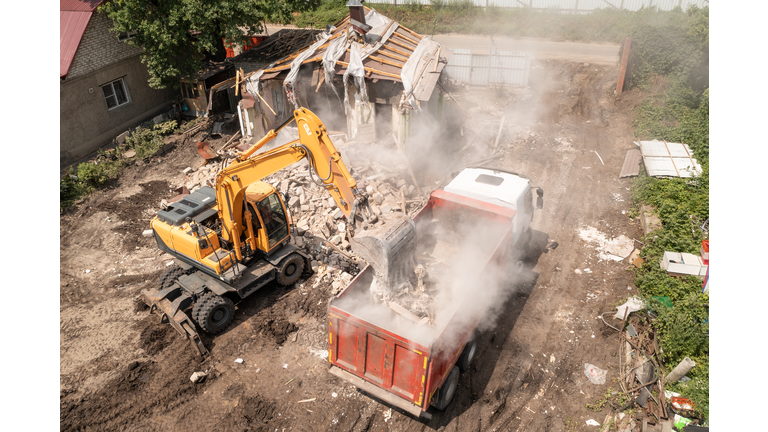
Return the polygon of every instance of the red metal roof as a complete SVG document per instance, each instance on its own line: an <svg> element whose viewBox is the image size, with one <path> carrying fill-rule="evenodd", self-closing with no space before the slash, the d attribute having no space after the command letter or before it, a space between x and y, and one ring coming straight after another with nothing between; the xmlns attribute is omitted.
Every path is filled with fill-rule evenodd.
<svg viewBox="0 0 768 432"><path fill-rule="evenodd" d="M68 72L75 54L93 12L65 11L60 11L60 77L64 77Z"/></svg>
<svg viewBox="0 0 768 432"><path fill-rule="evenodd" d="M106 0L60 0L60 11L71 11L88 12L92 12L101 4Z"/></svg>

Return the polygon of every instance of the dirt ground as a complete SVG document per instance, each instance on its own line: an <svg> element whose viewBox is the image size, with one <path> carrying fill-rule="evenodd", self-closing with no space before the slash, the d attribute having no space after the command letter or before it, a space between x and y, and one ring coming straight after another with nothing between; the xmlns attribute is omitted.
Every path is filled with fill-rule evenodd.
<svg viewBox="0 0 768 432"><path fill-rule="evenodd" d="M607 370L609 380L616 378L619 365L617 336L596 317L633 292L633 276L626 261L600 261L595 246L579 238L579 228L593 227L611 237L622 234L637 239L641 233L639 221L630 220L630 180L618 178L626 151L632 148L631 111L642 97L632 92L613 96L619 67L559 61L535 62L527 89L477 89L456 91L456 98L477 117L487 109L505 112L505 154L493 164L525 174L545 190L543 210L534 217L534 252L524 267L524 279L514 284L494 329L481 333L475 365L461 376L455 399L444 412L434 411L431 421L419 420L382 404L328 373L327 350L327 304L332 288L324 282L313 288L315 275L289 288L269 285L238 304L234 323L215 338L200 332L211 355L199 363L187 341L135 300L142 289L154 286L167 261L157 249L153 239L141 235L162 201L175 195L170 186L179 184L184 168L202 163L193 146L200 135L186 140L171 137L166 153L129 167L112 186L89 197L60 216L60 430L67 431L206 431L210 430L457 431L552 431L597 430L584 424L590 417L602 423L609 409L597 414L584 408L609 387L591 384L582 372L586 362ZM214 148L220 148L237 126L228 123L220 140L209 140ZM210 371L204 382L195 384L189 378L195 371Z"/></svg>

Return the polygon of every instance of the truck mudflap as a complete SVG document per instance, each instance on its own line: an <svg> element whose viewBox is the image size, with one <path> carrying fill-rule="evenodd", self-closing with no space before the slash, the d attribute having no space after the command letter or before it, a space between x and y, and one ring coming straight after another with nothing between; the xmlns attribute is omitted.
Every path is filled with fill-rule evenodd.
<svg viewBox="0 0 768 432"><path fill-rule="evenodd" d="M150 308L150 313L154 312L161 316L161 322L167 322L191 343L198 353L201 358L208 354L208 350L204 346L200 337L196 330L194 323L184 311L192 302L193 298L186 294L178 295L180 288L176 283L170 287L163 290L151 292L147 290L141 291L141 298ZM169 297L173 298L175 296L174 300L170 302Z"/></svg>
<svg viewBox="0 0 768 432"><path fill-rule="evenodd" d="M329 370L330 373L344 380L371 395L395 407L403 410L416 417L420 417L430 421L433 416L421 407L389 392L373 384L368 382L357 376L334 365L332 365Z"/></svg>

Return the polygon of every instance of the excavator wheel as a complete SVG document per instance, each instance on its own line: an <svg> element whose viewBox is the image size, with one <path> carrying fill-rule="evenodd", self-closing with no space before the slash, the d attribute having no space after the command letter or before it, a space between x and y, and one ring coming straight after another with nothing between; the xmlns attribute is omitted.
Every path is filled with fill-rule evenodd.
<svg viewBox="0 0 768 432"><path fill-rule="evenodd" d="M293 252L286 257L282 259L278 265L277 272L277 280L280 285L288 286L296 282L304 271L304 259L299 255Z"/></svg>
<svg viewBox="0 0 768 432"><path fill-rule="evenodd" d="M159 281L160 290L163 290L171 286L178 278L186 273L183 269L175 265L167 267L160 276Z"/></svg>
<svg viewBox="0 0 768 432"><path fill-rule="evenodd" d="M212 292L207 292L195 303L192 313L195 320L204 331L211 334L220 332L226 328L231 322L234 316L235 309L234 304L230 299L217 295Z"/></svg>

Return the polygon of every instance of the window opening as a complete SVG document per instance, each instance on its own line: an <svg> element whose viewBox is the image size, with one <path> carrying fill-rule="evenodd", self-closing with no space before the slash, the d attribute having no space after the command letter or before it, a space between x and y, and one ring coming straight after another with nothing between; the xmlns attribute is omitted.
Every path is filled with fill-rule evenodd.
<svg viewBox="0 0 768 432"><path fill-rule="evenodd" d="M130 101L126 89L123 79L122 78L101 86L108 108L111 109L126 104Z"/></svg>

